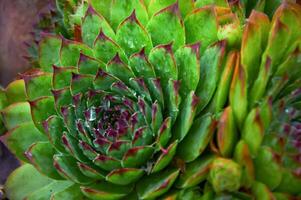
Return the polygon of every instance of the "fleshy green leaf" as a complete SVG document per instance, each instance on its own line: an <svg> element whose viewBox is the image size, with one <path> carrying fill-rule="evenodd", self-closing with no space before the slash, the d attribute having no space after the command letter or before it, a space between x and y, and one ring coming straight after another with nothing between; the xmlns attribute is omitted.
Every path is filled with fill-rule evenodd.
<svg viewBox="0 0 301 200"><path fill-rule="evenodd" d="M241 61L242 65L246 72L247 76L247 81L250 87L252 85L257 75L260 66L260 62L261 56L263 52L263 47L266 43L268 35L268 31L270 23L268 17L262 13L253 10L248 20L245 28L243 34L241 52Z"/></svg>
<svg viewBox="0 0 301 200"><path fill-rule="evenodd" d="M139 77L143 77L145 80L145 81L149 78L155 78L155 72L153 67L150 63L145 53L145 49L144 48L139 52L137 53L132 55L129 59L129 64L135 75Z"/></svg>
<svg viewBox="0 0 301 200"><path fill-rule="evenodd" d="M215 17L215 12L213 7L206 7L195 10L194 12L193 12L187 15L184 22L185 26L186 36L186 43L191 44L189 43L194 43L201 42L202 46L201 48L201 52L205 52L203 51L211 44L217 41L217 37L218 25L216 15ZM201 26L199 25L202 24Z"/></svg>
<svg viewBox="0 0 301 200"><path fill-rule="evenodd" d="M127 58L124 51L122 49L114 40L110 38L101 30L99 34L94 42L94 46L93 50L94 50L94 57L104 62L105 63L109 62L116 54L117 53L118 53L123 62L127 62Z"/></svg>
<svg viewBox="0 0 301 200"><path fill-rule="evenodd" d="M26 122L28 123L24 123L20 124L15 128L9 131L9 132L5 137L6 143L9 149L19 158L24 161L28 162L24 155L25 152L33 143L41 141L48 141L47 137L38 130L37 129L32 122Z"/></svg>
<svg viewBox="0 0 301 200"><path fill-rule="evenodd" d="M236 130L234 119L233 112L231 107L227 107L220 118L218 123L217 142L218 147L220 152L223 157L231 157L233 151L238 138L238 136Z"/></svg>
<svg viewBox="0 0 301 200"><path fill-rule="evenodd" d="M137 189L138 195L140 199L153 199L167 192L173 184L179 174L179 170L171 169L170 170L148 176L145 178L140 180L137 184Z"/></svg>
<svg viewBox="0 0 301 200"><path fill-rule="evenodd" d="M27 197L31 193L46 185L51 183L53 180L47 177L40 174L32 165L28 164L24 164L13 172L14 173L11 173L7 180L5 184L5 188L6 194L9 199L18 200L22 200Z"/></svg>
<svg viewBox="0 0 301 200"><path fill-rule="evenodd" d="M92 56L93 56L93 50L91 49L87 46L81 43L69 40L66 40L64 37L62 40L62 46L60 52L60 56L61 66L76 66L80 57L80 54L81 52L87 55Z"/></svg>
<svg viewBox="0 0 301 200"><path fill-rule="evenodd" d="M174 156L176 153L177 148L178 144L178 142L177 140L171 144L165 149L161 149L162 153L161 154L158 158L153 167L151 173L155 173L160 171L166 167L172 160Z"/></svg>
<svg viewBox="0 0 301 200"><path fill-rule="evenodd" d="M35 191L25 198L29 200L44 199L50 199L52 195L58 192L64 191L66 189L72 185L73 185L73 183L69 181L53 181L53 182L45 186L40 188L40 189Z"/></svg>
<svg viewBox="0 0 301 200"><path fill-rule="evenodd" d="M122 168L120 169L116 169L112 171L107 175L106 180L114 184L121 185L127 185L131 183L133 183L140 179L143 176L144 172L142 169L130 168Z"/></svg>
<svg viewBox="0 0 301 200"><path fill-rule="evenodd" d="M220 79L219 85L215 94L213 101L214 101L214 105L215 111L216 113L221 111L226 103L228 98L230 86L232 80L233 72L235 67L236 61L236 56L238 56L238 52L230 52L228 55L226 63Z"/></svg>
<svg viewBox="0 0 301 200"><path fill-rule="evenodd" d="M257 153L263 140L264 132L264 126L262 120L260 116L260 112L258 108L254 108L248 115L244 123L244 124L242 132L242 137L244 140L248 145L252 156L256 156Z"/></svg>
<svg viewBox="0 0 301 200"><path fill-rule="evenodd" d="M70 199L84 200L85 198L82 193L79 186L80 185L73 185L71 186L62 191L57 192L51 196L51 200L72 200Z"/></svg>
<svg viewBox="0 0 301 200"><path fill-rule="evenodd" d="M0 110L4 109L8 104L8 101L6 92L1 86L0 89ZM23 90L25 91L25 89ZM23 93L25 94L25 92Z"/></svg>
<svg viewBox="0 0 301 200"><path fill-rule="evenodd" d="M162 44L173 43L172 50L176 50L181 46L185 44L185 31L184 26L179 9L178 4L179 3L176 3L160 11L153 16L148 23L147 28L148 32L149 32L153 42L153 45L156 46Z"/></svg>
<svg viewBox="0 0 301 200"><path fill-rule="evenodd" d="M95 0L91 0L90 2L93 8L104 17L105 17L107 21L110 21L110 17L111 13L110 15L111 10L109 9L111 6L112 0L101 0L103 1Z"/></svg>
<svg viewBox="0 0 301 200"><path fill-rule="evenodd" d="M102 10L100 11L104 11L104 9L102 9L103 4L109 4L107 0L99 2L98 2L94 0L90 2L93 5L97 5L96 7L92 6L94 7L89 6L84 17L82 25L82 34L83 42L88 45L92 46L95 40L101 31L102 31L109 37L115 40L115 36L114 32L108 23L108 22L103 18L108 16L108 13L103 13L105 14L104 17L98 14L94 9L95 8L98 12L100 8ZM106 8L106 12L110 12L110 8ZM102 12L100 14L103 14Z"/></svg>
<svg viewBox="0 0 301 200"><path fill-rule="evenodd" d="M77 163L80 170L84 175L92 179L99 180L104 180L105 178L105 172L104 172L101 170L100 170L94 166L93 166L78 162L79 163Z"/></svg>
<svg viewBox="0 0 301 200"><path fill-rule="evenodd" d="M277 162L278 162L275 158L270 148L265 147L261 147L259 150L257 155L254 161L256 180L257 180L265 184L272 190L274 190L280 183L282 179L282 172L281 168Z"/></svg>
<svg viewBox="0 0 301 200"><path fill-rule="evenodd" d="M33 144L29 147L29 148L25 153L25 154L28 159L35 167L38 171L47 176L53 179L59 180L63 178L58 174L56 170L53 166L53 156L56 152L55 150L49 142L37 142Z"/></svg>
<svg viewBox="0 0 301 200"><path fill-rule="evenodd" d="M235 120L238 125L238 128L242 128L243 123L247 114L248 104L248 91L246 79L246 74L240 63L240 58L238 55L236 62L235 68L232 81L231 83L230 92L229 96L230 104L232 108Z"/></svg>
<svg viewBox="0 0 301 200"><path fill-rule="evenodd" d="M162 45L158 46L153 49L152 50L149 55L149 59L150 63L154 66L155 71L158 77L160 77L163 90L163 91L167 91L165 89L168 84L169 79L177 80L178 76L178 72L177 68L176 63L172 49L172 44L168 44L166 45Z"/></svg>
<svg viewBox="0 0 301 200"><path fill-rule="evenodd" d="M179 93L180 85L180 81L176 80L169 79L167 87L166 87L164 92L165 96L165 104L167 107L168 113L172 120L171 124L174 124L179 112L179 106L182 100Z"/></svg>
<svg viewBox="0 0 301 200"><path fill-rule="evenodd" d="M89 56L83 55L85 54L80 54L79 60L77 64L78 69L80 74L86 74L95 75L99 69L105 69L105 63L103 63L103 62L93 58Z"/></svg>
<svg viewBox="0 0 301 200"><path fill-rule="evenodd" d="M62 119L55 115L54 116L50 116L45 122L43 122L44 131L47 135L49 139L49 140L55 148L56 148L61 152L65 152L65 150L62 144L62 138L61 140L64 130L65 132L65 128Z"/></svg>
<svg viewBox="0 0 301 200"><path fill-rule="evenodd" d="M162 197L163 200L179 200L183 199L188 200L208 200L206 199L205 199L198 187L195 187L184 190L175 190L170 192Z"/></svg>
<svg viewBox="0 0 301 200"><path fill-rule="evenodd" d="M69 86L72 78L72 73L76 73L77 72L77 68L73 67L61 67L53 66L53 77L52 81L53 89L60 89L65 88Z"/></svg>
<svg viewBox="0 0 301 200"><path fill-rule="evenodd" d="M25 101L26 100L25 85L24 80L20 79L12 82L7 86L5 90L5 94L9 103L10 104L18 102ZM2 109L5 107L1 106L0 107Z"/></svg>
<svg viewBox="0 0 301 200"><path fill-rule="evenodd" d="M264 184L260 182L254 182L253 186L252 187L252 192L254 195L256 199L267 200L269 200L274 199L274 198L271 192L268 187Z"/></svg>
<svg viewBox="0 0 301 200"><path fill-rule="evenodd" d="M43 122L51 116L55 114L56 114L56 112L54 102L54 98L52 97L43 97L31 102L30 101L32 118L37 128L42 132L44 132L43 123Z"/></svg>
<svg viewBox="0 0 301 200"><path fill-rule="evenodd" d="M92 180L83 175L78 167L75 159L70 156L56 154L53 158L54 162L53 163L54 166L57 170L60 175L65 178L71 180L76 183L83 184L88 184L92 182Z"/></svg>
<svg viewBox="0 0 301 200"><path fill-rule="evenodd" d="M301 183L300 178L292 173L291 172L291 171L287 169L285 170L284 170L282 178L280 185L275 189L278 191L288 193L295 195L300 194L300 185Z"/></svg>
<svg viewBox="0 0 301 200"><path fill-rule="evenodd" d="M221 72L221 66L225 51L226 46L224 41L221 41L208 48L201 57L200 70L201 73L200 78L201 81L199 83L196 91L196 95L201 99L201 101L199 105L198 111L201 111L208 104L212 97L217 87Z"/></svg>
<svg viewBox="0 0 301 200"><path fill-rule="evenodd" d="M121 199L131 192L133 190L133 186L122 186L116 185L106 182L98 182L98 183L87 186L81 186L81 190L83 194L89 198L96 200L116 200Z"/></svg>
<svg viewBox="0 0 301 200"><path fill-rule="evenodd" d="M189 188L197 185L203 181L206 180L208 173L209 173L211 164L215 156L209 155L205 155L186 165L185 168L185 172L181 173L176 183L176 187L181 188Z"/></svg>
<svg viewBox="0 0 301 200"><path fill-rule="evenodd" d="M50 72L52 71L52 66L55 65L60 65L60 51L62 42L61 38L54 36L49 36L46 36L40 41L39 46L39 63L43 71Z"/></svg>
<svg viewBox="0 0 301 200"><path fill-rule="evenodd" d="M100 69L97 73L95 78L93 82L94 88L94 89L99 90L109 90L114 82L120 81L120 80L110 74L106 73L104 70Z"/></svg>
<svg viewBox="0 0 301 200"><path fill-rule="evenodd" d="M139 167L144 164L149 160L152 155L154 151L154 148L150 146L142 146L138 147L134 147L128 150L124 155L122 161L122 166L125 167Z"/></svg>
<svg viewBox="0 0 301 200"><path fill-rule="evenodd" d="M190 129L190 128L193 123L196 112L197 107L200 102L200 100L195 94L193 91L191 91L183 102L182 102L179 115L177 119L173 128L173 136L174 138L179 140L180 141L184 139Z"/></svg>
<svg viewBox="0 0 301 200"><path fill-rule="evenodd" d="M128 65L127 65L120 59L119 54L115 54L117 55L108 63L107 67L107 71L113 75L117 77L125 83L128 84L130 78L134 77L133 71L130 69Z"/></svg>
<svg viewBox="0 0 301 200"><path fill-rule="evenodd" d="M181 82L180 93L182 97L185 97L189 92L190 91L195 91L197 87L199 81L200 75L200 55L199 51L200 47L200 43L184 46L178 49L175 53L175 59L177 64L177 68L179 72L179 77L178 77Z"/></svg>
<svg viewBox="0 0 301 200"><path fill-rule="evenodd" d="M147 11L142 1L138 0L126 0L122 1L116 1L112 2L111 7L111 12L110 23L112 26L114 30L116 30L119 24L135 10L136 10L136 15L141 24L145 26L148 20L148 16Z"/></svg>
<svg viewBox="0 0 301 200"><path fill-rule="evenodd" d="M12 104L1 111L1 112L5 126L8 130L12 129L19 125L23 123L30 122L32 122L31 112L30 110L30 106L28 102L20 102Z"/></svg>
<svg viewBox="0 0 301 200"><path fill-rule="evenodd" d="M182 16L184 17L192 11L195 7L195 1L193 0L179 0L179 6Z"/></svg>
<svg viewBox="0 0 301 200"><path fill-rule="evenodd" d="M94 77L95 76L90 75L80 74L72 73L71 87L72 93L73 95L88 91L90 89L92 89L92 85Z"/></svg>
<svg viewBox="0 0 301 200"><path fill-rule="evenodd" d="M214 132L216 126L216 122L215 121L210 114L207 114L202 117L198 119L195 120L190 130L187 135L179 145L177 154L179 157L187 162L190 162L196 159L205 149L209 143L211 139Z"/></svg>
<svg viewBox="0 0 301 200"><path fill-rule="evenodd" d="M28 98L28 100L32 101L35 100L40 97L48 96L52 96L51 91L51 86L52 74L50 73L37 72L36 74L30 75L25 75L23 78L25 82L26 89L26 93Z"/></svg>
<svg viewBox="0 0 301 200"><path fill-rule="evenodd" d="M159 0L148 0L150 1L148 5L148 12L150 17L154 16L152 15L154 14L176 2L176 0L167 0L163 1Z"/></svg>
<svg viewBox="0 0 301 200"><path fill-rule="evenodd" d="M234 160L242 166L242 178L241 183L243 187L249 188L251 187L254 181L255 177L254 167L252 158L250 153L249 148L245 141L242 140L238 142L235 148L234 156Z"/></svg>
<svg viewBox="0 0 301 200"><path fill-rule="evenodd" d="M131 56L133 53L137 53L139 51L144 47L147 55L150 51L152 47L152 42L148 33L140 23L136 17L136 13L134 10L133 13L121 23L117 30L116 36L116 40L118 43L123 49L127 55L127 56Z"/></svg>
<svg viewBox="0 0 301 200"><path fill-rule="evenodd" d="M158 131L157 138L157 144L163 147L165 147L172 135L171 134L171 118L169 117L165 119L160 127Z"/></svg>
<svg viewBox="0 0 301 200"><path fill-rule="evenodd" d="M215 5L224 7L228 7L228 4L226 0L196 0L195 5L198 8L200 8L207 5Z"/></svg>

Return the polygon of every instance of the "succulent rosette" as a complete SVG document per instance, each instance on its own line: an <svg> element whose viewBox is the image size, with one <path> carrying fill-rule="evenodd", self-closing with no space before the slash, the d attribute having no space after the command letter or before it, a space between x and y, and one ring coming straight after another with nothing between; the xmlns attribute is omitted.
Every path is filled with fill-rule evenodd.
<svg viewBox="0 0 301 200"><path fill-rule="evenodd" d="M96 1L58 1L58 9L62 14L66 29L71 32L69 40L61 35L43 33L38 48L38 62L40 67L22 74L22 79L13 82L1 92L2 120L8 132L4 137L5 143L25 164L11 175L6 184L6 195L12 199L223 199L283 199L300 194L300 112L300 87L301 9L296 3L285 2L277 9L270 9L269 15L275 14L271 20L263 13L253 10L246 21L245 17L252 4L246 1L159 1L155 0L147 1ZM258 10L269 10L269 5L256 3ZM27 178L33 180L21 189L19 184Z"/></svg>

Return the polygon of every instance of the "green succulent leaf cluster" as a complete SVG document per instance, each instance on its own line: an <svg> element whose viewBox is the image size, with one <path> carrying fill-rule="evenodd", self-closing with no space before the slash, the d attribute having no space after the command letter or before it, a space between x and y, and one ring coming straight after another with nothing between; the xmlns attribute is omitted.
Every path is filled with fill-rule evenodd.
<svg viewBox="0 0 301 200"><path fill-rule="evenodd" d="M26 163L10 175L6 184L6 194L11 200L25 199L172 199L176 200L187 199L289 199L301 195L301 163L300 159L301 131L300 93L301 87L301 7L293 2L243 1L135 0L74 1L57 1L58 11L63 18L64 27L71 33L69 38L51 33L42 33L38 48L38 68L22 74L22 78L13 82L0 93L1 122L8 131L3 137L6 144L17 157ZM260 9L272 16L271 20ZM258 10L249 11L251 7Z"/></svg>

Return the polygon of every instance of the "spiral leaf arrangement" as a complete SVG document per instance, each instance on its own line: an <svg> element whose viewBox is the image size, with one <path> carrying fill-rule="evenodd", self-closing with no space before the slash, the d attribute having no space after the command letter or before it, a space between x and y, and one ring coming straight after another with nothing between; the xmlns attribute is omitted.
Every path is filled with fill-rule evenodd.
<svg viewBox="0 0 301 200"><path fill-rule="evenodd" d="M58 7L71 34L69 39L57 34L43 33L38 48L38 62L40 67L22 74L22 78L13 82L0 93L3 123L8 131L3 137L7 145L24 164L11 175L6 184L6 195L12 199L125 199L213 199L217 198L244 199L289 199L301 194L300 129L300 103L301 9L298 4L286 1L277 8L256 4L257 10L269 10L272 20L262 12L253 10L246 21L245 17L251 2L201 1L141 1L137 0L109 1L92 1L58 1ZM18 185L33 175L31 183L22 189ZM43 183L47 186L37 186Z"/></svg>

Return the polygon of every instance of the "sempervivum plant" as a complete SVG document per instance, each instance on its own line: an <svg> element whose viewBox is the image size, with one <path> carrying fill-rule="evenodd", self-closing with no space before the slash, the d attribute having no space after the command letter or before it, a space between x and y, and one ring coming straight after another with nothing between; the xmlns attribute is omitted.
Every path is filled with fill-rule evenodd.
<svg viewBox="0 0 301 200"><path fill-rule="evenodd" d="M297 196L300 192L300 141L295 138L300 128L298 123L299 115L296 110L293 114L291 110L300 107L300 99L294 91L300 87L301 9L297 4L285 2L277 10L271 21L261 12L253 11L247 21L240 2L212 1L141 1L137 0L117 1L91 1L87 2L59 1L61 5L73 4L72 11L67 10L64 16L68 18L68 26L77 30L71 40L54 34L43 34L43 39L39 42L38 57L40 68L22 74L22 79L12 82L1 94L3 105L2 116L5 127L9 130L4 139L7 145L25 164L11 175L6 184L6 195L11 199L196 199L253 199L290 198L286 195ZM285 135L287 129L280 129L283 125L289 126L292 131ZM286 143L279 147L282 137ZM287 116L279 117L280 113L286 112ZM279 168L281 174L274 175ZM268 158L272 161L265 163Z"/></svg>

